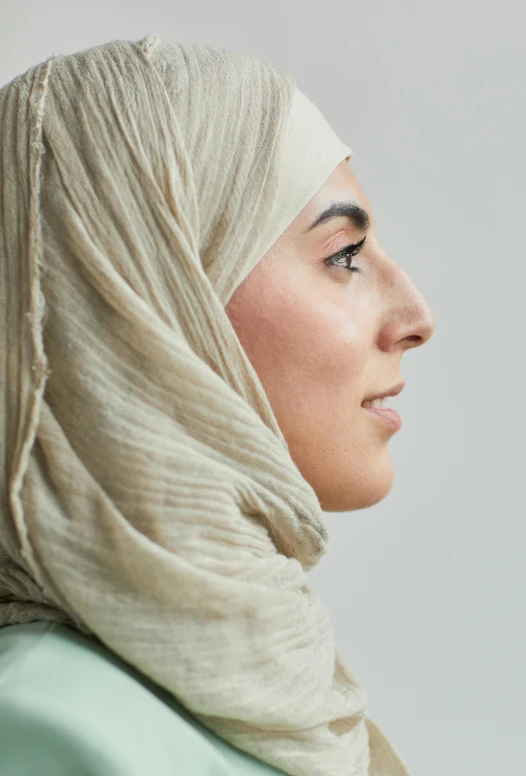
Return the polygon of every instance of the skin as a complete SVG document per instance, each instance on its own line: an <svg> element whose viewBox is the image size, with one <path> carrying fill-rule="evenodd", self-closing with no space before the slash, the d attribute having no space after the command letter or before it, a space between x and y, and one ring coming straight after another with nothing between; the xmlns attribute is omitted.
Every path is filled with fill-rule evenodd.
<svg viewBox="0 0 526 776"><path fill-rule="evenodd" d="M350 169L348 160L343 161L235 291L225 309L244 349L260 379L298 469L315 491L324 511L338 512L359 509L375 504L386 496L393 483L393 468L386 444L395 432L360 405L366 396L381 393L401 382L400 360L407 349L423 345L433 335L434 319L430 307L408 277L383 250L377 238L370 204ZM337 200L354 201L367 211L371 224L366 231L360 231L344 216L306 231L325 208ZM340 257L336 267L327 266L325 260L349 244L358 242L366 234L366 243L352 260ZM364 275L344 269L346 261L363 269ZM390 398L387 405L395 407L396 398Z"/></svg>

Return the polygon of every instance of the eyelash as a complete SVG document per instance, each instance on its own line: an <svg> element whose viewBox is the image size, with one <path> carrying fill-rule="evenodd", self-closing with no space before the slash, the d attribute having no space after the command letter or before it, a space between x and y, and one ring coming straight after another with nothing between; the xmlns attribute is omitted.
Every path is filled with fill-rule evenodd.
<svg viewBox="0 0 526 776"><path fill-rule="evenodd" d="M358 254L364 245L367 237L365 237L357 243L348 245L326 260L327 264L341 268L346 269L351 272L357 272L363 274L363 270L350 264L340 265L335 263L336 260L342 258L351 257L351 259Z"/></svg>

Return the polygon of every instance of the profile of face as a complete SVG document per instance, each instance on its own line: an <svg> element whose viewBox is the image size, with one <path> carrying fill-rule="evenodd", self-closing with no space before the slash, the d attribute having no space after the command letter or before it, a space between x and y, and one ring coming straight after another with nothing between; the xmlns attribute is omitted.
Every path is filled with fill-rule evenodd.
<svg viewBox="0 0 526 776"><path fill-rule="evenodd" d="M341 162L309 202L238 287L225 308L240 341L263 386L296 466L315 492L324 511L340 512L372 506L386 496L393 482L393 470L386 444L397 430L361 404L368 397L383 394L403 381L399 372L402 355L408 349L422 345L432 336L435 321L429 306L404 272L385 254L377 238L369 203L353 174L347 160ZM331 207L332 214L319 219Z"/></svg>

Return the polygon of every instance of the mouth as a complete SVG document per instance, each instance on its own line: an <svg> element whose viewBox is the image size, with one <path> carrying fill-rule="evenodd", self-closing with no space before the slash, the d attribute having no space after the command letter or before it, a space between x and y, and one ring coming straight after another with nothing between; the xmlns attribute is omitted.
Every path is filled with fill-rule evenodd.
<svg viewBox="0 0 526 776"><path fill-rule="evenodd" d="M400 393L406 383L400 383L392 388L376 396L370 397L364 400L361 405L366 410L378 420L388 427L391 431L396 431L400 429L402 424L400 416L397 412L388 406L389 398Z"/></svg>
<svg viewBox="0 0 526 776"><path fill-rule="evenodd" d="M386 409L388 405L388 399L399 394L405 386L405 382L402 382L382 392L365 398L362 402L361 407L367 408Z"/></svg>
<svg viewBox="0 0 526 776"><path fill-rule="evenodd" d="M388 408L389 397L381 398L367 401L365 400L363 401L361 406L365 408L371 408L384 409Z"/></svg>

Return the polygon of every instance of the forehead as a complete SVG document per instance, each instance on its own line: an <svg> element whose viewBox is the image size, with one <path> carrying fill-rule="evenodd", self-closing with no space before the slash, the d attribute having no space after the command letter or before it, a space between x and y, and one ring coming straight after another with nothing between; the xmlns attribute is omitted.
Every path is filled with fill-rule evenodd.
<svg viewBox="0 0 526 776"><path fill-rule="evenodd" d="M326 199L352 199L367 210L371 216L368 199L354 175L347 160L343 160L333 171L308 204L314 208L326 205Z"/></svg>
<svg viewBox="0 0 526 776"><path fill-rule="evenodd" d="M333 171L311 199L306 205L295 220L295 227L300 230L306 230L319 215L333 202L353 201L368 212L372 225L373 219L368 199L354 175L347 160L343 160Z"/></svg>

